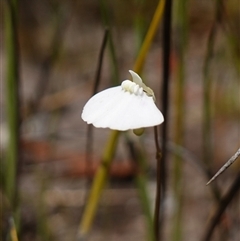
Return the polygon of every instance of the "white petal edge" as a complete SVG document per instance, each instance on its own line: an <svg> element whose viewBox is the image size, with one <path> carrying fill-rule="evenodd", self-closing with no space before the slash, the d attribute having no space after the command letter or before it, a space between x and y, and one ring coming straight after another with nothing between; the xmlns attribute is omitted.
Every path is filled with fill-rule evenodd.
<svg viewBox="0 0 240 241"><path fill-rule="evenodd" d="M120 86L116 87L110 88L98 93L89 100L84 107L82 114L82 119L88 123L88 124L92 124L96 127L104 128L108 128L121 131L125 131L131 129L136 129L144 127L148 127L158 125L162 123L164 119L162 114L156 106L154 102L152 97L146 96L148 95L144 92L141 96L137 96L128 92L122 90Z"/></svg>

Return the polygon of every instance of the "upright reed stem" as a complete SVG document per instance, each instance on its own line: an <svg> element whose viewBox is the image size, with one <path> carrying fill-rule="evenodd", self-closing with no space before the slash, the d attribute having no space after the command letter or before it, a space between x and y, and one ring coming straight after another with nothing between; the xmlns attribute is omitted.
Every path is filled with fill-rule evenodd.
<svg viewBox="0 0 240 241"><path fill-rule="evenodd" d="M175 10L176 22L175 26L176 30L175 47L178 63L175 93L175 111L176 115L175 122L175 144L183 146L184 138L184 104L185 70L185 53L187 41L187 18L187 0L180 0L175 3ZM173 192L175 202L174 209L174 216L172 226L172 241L178 241L182 240L182 223L183 191L184 193L183 186L182 174L183 170L183 161L181 156L176 155L174 159L173 176Z"/></svg>
<svg viewBox="0 0 240 241"><path fill-rule="evenodd" d="M165 199L167 175L166 173L167 171L166 161L167 153L167 143L168 125L168 121L169 99L169 88L170 66L170 58L171 36L172 4L172 0L171 0L166 1L164 16L163 29L163 72L162 97L162 112L165 119L162 126L162 152L161 167L161 171L160 175L161 177L162 193L161 198L163 203L164 199ZM164 217L162 212L160 215L159 240L162 240L162 234L161 232L163 227L164 221Z"/></svg>
<svg viewBox="0 0 240 241"><path fill-rule="evenodd" d="M9 143L7 155L6 166L6 189L7 195L11 204L11 207L15 212L17 208L17 175L19 163L19 125L20 121L19 106L19 70L18 49L17 26L17 1L6 1L5 21L6 37L5 41L7 52L7 64L6 87L6 93L7 115L9 135Z"/></svg>

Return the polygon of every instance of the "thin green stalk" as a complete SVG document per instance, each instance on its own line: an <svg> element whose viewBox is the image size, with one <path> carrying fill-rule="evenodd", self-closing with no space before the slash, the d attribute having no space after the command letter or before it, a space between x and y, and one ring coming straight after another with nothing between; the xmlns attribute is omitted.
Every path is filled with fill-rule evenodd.
<svg viewBox="0 0 240 241"><path fill-rule="evenodd" d="M121 132L117 131L112 131L110 135L110 137L107 143L100 167L99 167L94 179L91 190L90 191L88 201L85 208L79 228L78 239L81 240L81 238L85 237L89 231L91 227L96 211L99 199L107 178L107 174L115 152L117 146L118 138Z"/></svg>
<svg viewBox="0 0 240 241"><path fill-rule="evenodd" d="M139 52L138 57L135 63L134 67L134 71L137 72L141 72L143 65L145 61L146 55L148 52L151 44L154 37L155 36L163 14L165 4L165 0L160 0L157 7L151 23L148 30L143 43Z"/></svg>
<svg viewBox="0 0 240 241"><path fill-rule="evenodd" d="M176 49L178 61L178 67L176 85L176 94L175 108L176 112L175 127L175 144L183 146L184 140L184 98L185 76L185 54L187 39L186 33L187 31L187 0L183 0L176 2L176 23L177 37ZM183 195L183 182L182 178L183 172L183 162L181 156L175 156L174 162L173 173L173 190L174 194L175 206L172 230L172 241L178 241L182 240L182 229Z"/></svg>
<svg viewBox="0 0 240 241"><path fill-rule="evenodd" d="M83 214L78 233L78 238L79 240L86 235L89 231L91 227L93 219L95 215L99 199L107 177L108 169L112 161L116 148L120 132L116 131L112 131L103 154L102 163L96 174L94 178L93 184L90 193L89 198L84 211ZM149 49L159 25L161 18L163 12L164 0L160 0L149 29L142 46L137 59L134 66L134 71L139 73L142 69L145 59Z"/></svg>
<svg viewBox="0 0 240 241"><path fill-rule="evenodd" d="M19 73L18 66L19 68L18 57L18 50L17 27L17 1L10 1L10 0L6 2L5 9L6 9L5 14L5 43L6 47L7 57L6 90L6 95L7 115L9 135L9 143L6 162L6 192L10 202L14 215L16 215L17 205L17 176L19 161L19 125L20 121L19 110Z"/></svg>
<svg viewBox="0 0 240 241"><path fill-rule="evenodd" d="M18 241L17 231L16 228L15 223L13 217L10 217L9 219L10 233L10 237L11 241Z"/></svg>

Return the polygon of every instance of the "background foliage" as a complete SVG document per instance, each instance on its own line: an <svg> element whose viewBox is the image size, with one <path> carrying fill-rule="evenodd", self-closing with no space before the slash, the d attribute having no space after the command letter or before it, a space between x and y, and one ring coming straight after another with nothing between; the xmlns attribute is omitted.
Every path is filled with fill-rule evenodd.
<svg viewBox="0 0 240 241"><path fill-rule="evenodd" d="M108 26L110 31L102 65L99 90L112 86L129 77L128 70L133 68L139 50L158 3L157 1L106 1L44 1L6 1L0 3L2 11L1 32L5 38L1 40L1 129L1 233L3 240L7 240L16 226L19 240L59 240L75 240L91 181L100 162L104 145L107 141L110 131L101 129L93 129L94 135L91 160L86 162L86 146L87 126L80 118L82 108L91 95L94 84L100 49L105 27ZM215 210L237 175L239 160L210 186L204 186L212 174L236 152L240 145L240 61L239 2L235 0L225 1L210 1L182 0L173 2L172 17L172 33L170 67L169 129L167 147L167 193L162 208L166 220L162 229L163 240L202 240ZM115 156L109 172L110 179L103 192L88 240L146 240L151 237L145 211L141 201L146 197L141 192L139 181L146 187L150 211L154 209L156 174L155 148L153 131L150 127L141 138L137 138L131 134L121 135ZM160 110L163 65L162 60L162 45L163 37L161 24L148 53L142 73L143 80L154 90ZM240 215L239 192L223 214L211 240L237 240L239 236ZM143 179L136 179L139 175L139 158L129 152L129 140L145 161L141 165Z"/></svg>

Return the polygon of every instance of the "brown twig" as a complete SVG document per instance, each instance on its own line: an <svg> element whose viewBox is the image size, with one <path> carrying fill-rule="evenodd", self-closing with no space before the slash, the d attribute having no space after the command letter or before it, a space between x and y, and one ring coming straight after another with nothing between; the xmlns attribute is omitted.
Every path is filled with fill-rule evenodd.
<svg viewBox="0 0 240 241"><path fill-rule="evenodd" d="M225 163L213 177L208 181L206 185L208 185L213 181L221 174L229 167L233 164L236 159L240 156L240 147L235 154Z"/></svg>
<svg viewBox="0 0 240 241"><path fill-rule="evenodd" d="M156 241L159 239L159 235L160 217L161 199L161 195L162 191L161 186L161 162L162 154L161 149L159 144L158 135L158 128L156 125L154 128L154 133L156 149L157 170L157 176L156 195L155 203L154 220L154 229L155 233Z"/></svg>
<svg viewBox="0 0 240 241"><path fill-rule="evenodd" d="M101 73L102 65L103 61L104 53L108 39L109 31L106 27L105 31L101 46L99 56L97 70L95 78L94 86L92 94L92 96L97 93L97 90L100 83ZM88 125L87 128L87 132L86 151L86 167L90 166L91 164L92 147L93 141L93 134L92 125Z"/></svg>
<svg viewBox="0 0 240 241"><path fill-rule="evenodd" d="M170 67L170 63L171 41L171 24L172 0L167 0L165 6L164 16L163 29L163 73L162 96L162 109L163 115L165 119L163 124L162 135L162 148L161 169L160 167L161 173L157 175L160 175L162 188L161 197L162 201L164 200L166 191L166 187L167 175L166 171L167 169L166 165L167 147L168 122L169 99L169 85ZM164 223L164 216L160 213L160 218L158 230L159 232L159 240L162 240L161 233L162 228Z"/></svg>
<svg viewBox="0 0 240 241"><path fill-rule="evenodd" d="M239 172L233 183L227 193L218 204L218 207L210 223L207 228L203 239L201 240L204 241L209 241L211 238L214 230L216 226L219 222L223 213L229 204L237 193L240 188L240 172Z"/></svg>

